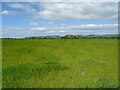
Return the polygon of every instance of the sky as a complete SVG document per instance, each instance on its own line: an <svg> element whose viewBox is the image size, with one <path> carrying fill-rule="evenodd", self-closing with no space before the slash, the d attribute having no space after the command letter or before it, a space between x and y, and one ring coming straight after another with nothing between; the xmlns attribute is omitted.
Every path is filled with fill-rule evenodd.
<svg viewBox="0 0 120 90"><path fill-rule="evenodd" d="M40 36L59 35L61 36L66 35L84 35L95 34L99 35L108 34L117 34L118 32L118 3L116 2L36 2L2 2L2 9L1 13L2 17L2 37L7 37L5 38L11 37L20 38L32 36Z"/></svg>

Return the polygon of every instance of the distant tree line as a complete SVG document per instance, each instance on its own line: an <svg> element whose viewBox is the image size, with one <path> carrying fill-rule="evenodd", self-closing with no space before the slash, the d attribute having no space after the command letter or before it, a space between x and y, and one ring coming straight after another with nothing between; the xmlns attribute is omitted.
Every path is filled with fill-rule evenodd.
<svg viewBox="0 0 120 90"><path fill-rule="evenodd" d="M63 39L120 39L120 37L116 37L108 36L81 36L71 35L67 35L60 38Z"/></svg>
<svg viewBox="0 0 120 90"><path fill-rule="evenodd" d="M81 36L71 35L67 35L60 38L63 39L79 39L80 37Z"/></svg>
<svg viewBox="0 0 120 90"><path fill-rule="evenodd" d="M120 39L120 37L116 36L96 36L98 35L94 36L95 35L91 36L93 35L86 36L78 35L67 35L63 36L43 36L33 37L19 38L20 39ZM5 39L19 39L17 38L2 38Z"/></svg>

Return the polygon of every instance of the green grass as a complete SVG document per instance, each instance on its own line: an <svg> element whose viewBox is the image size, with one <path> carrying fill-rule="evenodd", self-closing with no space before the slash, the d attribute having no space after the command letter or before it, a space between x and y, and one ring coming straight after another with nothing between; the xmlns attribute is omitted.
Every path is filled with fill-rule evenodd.
<svg viewBox="0 0 120 90"><path fill-rule="evenodd" d="M116 88L118 83L118 40L106 39L76 39L70 40L58 39L60 40L54 39L24 39L20 40L8 39L3 39L2 62L2 70L3 78L2 82L3 88Z"/></svg>

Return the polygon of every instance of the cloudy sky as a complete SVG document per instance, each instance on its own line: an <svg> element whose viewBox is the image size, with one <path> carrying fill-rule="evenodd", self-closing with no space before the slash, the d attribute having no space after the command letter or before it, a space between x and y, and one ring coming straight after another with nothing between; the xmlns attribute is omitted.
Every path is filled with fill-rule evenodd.
<svg viewBox="0 0 120 90"><path fill-rule="evenodd" d="M117 22L118 16L118 3L116 2L38 2L40 3L26 2L2 2L2 13L1 11L2 17L2 37L20 37L37 36L56 35L72 35L70 34L77 35L81 35L96 34L100 35L101 34L117 34L118 32Z"/></svg>

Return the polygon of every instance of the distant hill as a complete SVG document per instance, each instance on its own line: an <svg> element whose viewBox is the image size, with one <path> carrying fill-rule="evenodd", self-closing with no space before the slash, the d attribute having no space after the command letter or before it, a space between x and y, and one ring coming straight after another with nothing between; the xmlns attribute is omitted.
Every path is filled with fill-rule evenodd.
<svg viewBox="0 0 120 90"><path fill-rule="evenodd" d="M110 34L100 35L90 34L92 35L87 35L85 36L94 37L120 37L120 34Z"/></svg>
<svg viewBox="0 0 120 90"><path fill-rule="evenodd" d="M24 39L60 39L62 37L57 35L52 36L54 35L50 36L37 36L27 37Z"/></svg>
<svg viewBox="0 0 120 90"><path fill-rule="evenodd" d="M47 36L34 36L24 38L26 39L74 39L83 38L87 38L91 37L95 38L99 37L98 38L111 37L115 38L116 37L120 37L120 33L119 35L117 34L113 34L99 35L92 34L88 35L69 35L61 36L57 35Z"/></svg>

